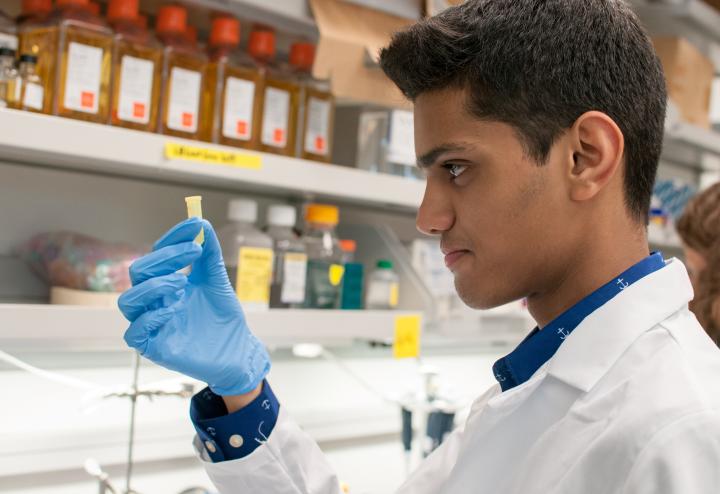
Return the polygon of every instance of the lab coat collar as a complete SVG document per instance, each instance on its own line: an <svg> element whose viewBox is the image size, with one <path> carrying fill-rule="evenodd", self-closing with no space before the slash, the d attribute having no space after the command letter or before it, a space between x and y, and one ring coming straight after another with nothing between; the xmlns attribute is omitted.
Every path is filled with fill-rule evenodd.
<svg viewBox="0 0 720 494"><path fill-rule="evenodd" d="M693 297L693 290L685 266L677 259L668 260L665 267L648 275L635 283L587 317L568 338L548 363L548 374L585 392L589 392L639 336L687 305Z"/></svg>

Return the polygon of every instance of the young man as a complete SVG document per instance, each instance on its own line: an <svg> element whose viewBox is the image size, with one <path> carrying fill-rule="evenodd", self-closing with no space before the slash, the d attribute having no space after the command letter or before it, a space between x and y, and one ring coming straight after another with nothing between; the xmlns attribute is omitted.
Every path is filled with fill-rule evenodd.
<svg viewBox="0 0 720 494"><path fill-rule="evenodd" d="M427 189L416 223L423 232L439 236L460 297L471 307L490 308L524 297L538 326L519 347L493 367L499 383L476 401L466 424L444 443L401 488L400 493L487 493L548 494L653 493L702 494L720 492L720 353L687 308L693 292L683 264L649 253L645 225L662 142L666 95L662 70L648 38L627 6L621 0L471 0L397 34L382 54L381 67L414 103L417 162L427 173ZM264 380L270 365L264 348L252 335L227 279L215 233L206 221L204 246L192 242L202 223L189 219L168 232L149 254L130 268L135 286L121 297L120 307L132 323L125 336L127 343L155 362L207 382L210 386L193 399L191 413L198 435L195 444L213 481L221 493L339 493L338 482L316 445L289 418ZM192 263L189 278L175 271Z"/></svg>

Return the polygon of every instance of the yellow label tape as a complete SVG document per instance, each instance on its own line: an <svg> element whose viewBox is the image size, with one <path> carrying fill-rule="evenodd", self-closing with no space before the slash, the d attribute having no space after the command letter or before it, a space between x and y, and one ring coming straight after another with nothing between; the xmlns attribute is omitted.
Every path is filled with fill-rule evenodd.
<svg viewBox="0 0 720 494"><path fill-rule="evenodd" d="M250 154L225 151L215 149L198 147L174 143L165 143L165 158L172 160L183 160L201 163L218 165L257 170L262 169L262 156Z"/></svg>
<svg viewBox="0 0 720 494"><path fill-rule="evenodd" d="M397 359L419 357L420 345L421 321L421 316L415 315L413 316L396 316L395 321L393 352L393 356Z"/></svg>

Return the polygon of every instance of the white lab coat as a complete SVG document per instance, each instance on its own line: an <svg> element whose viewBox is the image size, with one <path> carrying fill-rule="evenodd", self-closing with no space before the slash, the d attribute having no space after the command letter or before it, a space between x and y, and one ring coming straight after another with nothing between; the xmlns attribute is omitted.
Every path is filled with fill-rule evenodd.
<svg viewBox="0 0 720 494"><path fill-rule="evenodd" d="M685 268L679 260L672 260L662 269L644 277L585 319L554 355L528 382L501 394L498 384L477 399L462 430L456 430L397 491L402 494L462 494L466 493L519 494L666 494L720 494L720 352L686 307L694 294ZM305 434L282 409L277 424L268 441L247 458L211 464L197 439L194 444L211 478L221 494L259 493L266 494L339 494L338 480L315 442Z"/></svg>

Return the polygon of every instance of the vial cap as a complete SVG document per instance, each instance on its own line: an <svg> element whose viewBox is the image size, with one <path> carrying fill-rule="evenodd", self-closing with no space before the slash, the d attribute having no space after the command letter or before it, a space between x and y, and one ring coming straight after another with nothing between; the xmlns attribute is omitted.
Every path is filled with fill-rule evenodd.
<svg viewBox="0 0 720 494"><path fill-rule="evenodd" d="M95 15L98 16L100 15L101 8L99 3L91 1L89 1L86 6L89 11Z"/></svg>
<svg viewBox="0 0 720 494"><path fill-rule="evenodd" d="M387 260L378 260L377 264L377 268L380 269L385 269L392 270L393 268L393 264L391 261Z"/></svg>
<svg viewBox="0 0 720 494"><path fill-rule="evenodd" d="M198 39L198 31L196 27L192 25L187 25L185 31L185 35L189 42L193 44L196 44Z"/></svg>
<svg viewBox="0 0 720 494"><path fill-rule="evenodd" d="M357 244L355 240L349 239L343 239L339 241L340 247L343 251L350 253L352 253L356 252L357 248Z"/></svg>
<svg viewBox="0 0 720 494"><path fill-rule="evenodd" d="M147 15L143 14L138 14L135 19L136 24L143 29L147 30L148 26L148 19Z"/></svg>
<svg viewBox="0 0 720 494"><path fill-rule="evenodd" d="M339 211L336 206L320 204L308 204L306 208L305 218L308 223L319 223L333 225L337 225L339 222Z"/></svg>
<svg viewBox="0 0 720 494"><path fill-rule="evenodd" d="M228 218L233 221L237 221L255 223L257 220L258 207L255 201L244 199L234 199L230 201L228 209Z"/></svg>
<svg viewBox="0 0 720 494"><path fill-rule="evenodd" d="M70 6L85 7L89 5L89 0L57 0L55 4L59 7L65 7Z"/></svg>
<svg viewBox="0 0 720 494"><path fill-rule="evenodd" d="M262 59L267 58L271 59L275 57L276 43L274 31L268 28L255 27L250 35L248 49L251 56Z"/></svg>
<svg viewBox="0 0 720 494"><path fill-rule="evenodd" d="M304 42L296 42L291 47L289 59L291 65L305 71L310 71L313 65L315 56L315 44Z"/></svg>
<svg viewBox="0 0 720 494"><path fill-rule="evenodd" d="M22 14L26 15L44 13L49 13L52 9L52 0L22 0Z"/></svg>
<svg viewBox="0 0 720 494"><path fill-rule="evenodd" d="M110 0L108 7L108 12L107 16L108 20L127 20L134 21L137 19L139 6L139 0Z"/></svg>
<svg viewBox="0 0 720 494"><path fill-rule="evenodd" d="M28 63L37 64L38 58L36 55L30 54L22 54L20 57L19 61L22 63Z"/></svg>
<svg viewBox="0 0 720 494"><path fill-rule="evenodd" d="M267 222L269 225L285 227L291 227L295 226L297 219L296 209L294 207L286 205L273 205L268 209L267 216Z"/></svg>
<svg viewBox="0 0 720 494"><path fill-rule="evenodd" d="M221 16L214 19L213 18L209 42L211 46L226 45L237 46L240 42L240 22L235 18L228 16Z"/></svg>
<svg viewBox="0 0 720 494"><path fill-rule="evenodd" d="M13 57L14 59L16 52L12 49L7 47L4 47L0 48L0 57Z"/></svg>
<svg viewBox="0 0 720 494"><path fill-rule="evenodd" d="M184 33L187 25L187 11L184 7L177 5L165 5L159 9L156 24L156 31L159 33Z"/></svg>

